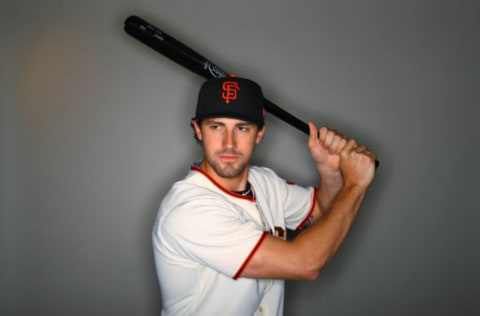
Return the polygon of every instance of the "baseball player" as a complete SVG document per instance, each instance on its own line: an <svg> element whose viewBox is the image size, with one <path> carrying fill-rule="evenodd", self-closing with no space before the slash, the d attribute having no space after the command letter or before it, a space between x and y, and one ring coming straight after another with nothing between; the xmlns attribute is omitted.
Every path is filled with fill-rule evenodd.
<svg viewBox="0 0 480 316"><path fill-rule="evenodd" d="M250 165L255 146L260 143L265 132L262 90L257 83L243 78L230 77L209 80L202 85L199 93L196 115L192 120L194 131L203 148L203 159L194 162L185 178L175 183L162 201L153 231L154 256L162 295L162 315L283 315L284 279L314 280L336 252L350 228L375 173L375 155L365 147L325 127L318 129L311 121L308 145L321 180L320 188L302 187L285 181L270 169ZM286 229L298 231L307 226L293 241L286 241Z"/></svg>

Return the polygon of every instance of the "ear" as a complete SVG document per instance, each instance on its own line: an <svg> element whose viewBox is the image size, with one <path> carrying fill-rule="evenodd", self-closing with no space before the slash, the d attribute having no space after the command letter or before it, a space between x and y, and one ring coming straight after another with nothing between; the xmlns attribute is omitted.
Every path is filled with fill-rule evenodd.
<svg viewBox="0 0 480 316"><path fill-rule="evenodd" d="M265 123L262 128L257 131L256 142L254 143L259 144L263 138L265 131Z"/></svg>
<svg viewBox="0 0 480 316"><path fill-rule="evenodd" d="M198 124L197 120L192 120L192 122L194 129L196 135L199 141L202 141L202 135L200 126Z"/></svg>

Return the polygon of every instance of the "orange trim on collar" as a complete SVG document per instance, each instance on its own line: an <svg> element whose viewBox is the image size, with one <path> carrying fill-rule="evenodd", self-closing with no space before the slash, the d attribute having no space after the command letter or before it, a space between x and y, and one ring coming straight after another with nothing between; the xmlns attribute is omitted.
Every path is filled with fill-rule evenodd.
<svg viewBox="0 0 480 316"><path fill-rule="evenodd" d="M253 202L255 202L255 197L252 197L236 193L227 189L217 182L209 175L206 172L199 168L194 165L192 165L190 170L195 171L200 173L203 175L214 184L214 185L225 193L233 197L246 200ZM252 189L253 191L253 187L252 185Z"/></svg>

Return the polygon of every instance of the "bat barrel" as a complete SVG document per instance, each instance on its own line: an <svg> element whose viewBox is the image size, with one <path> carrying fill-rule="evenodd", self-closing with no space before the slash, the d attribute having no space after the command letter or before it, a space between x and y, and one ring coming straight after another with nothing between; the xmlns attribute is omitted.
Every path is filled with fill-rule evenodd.
<svg viewBox="0 0 480 316"><path fill-rule="evenodd" d="M127 18L124 23L124 30L130 35L161 54L201 76L207 79L218 77L227 77L229 74L219 67L214 64L204 57L181 42L154 26L137 16L134 15Z"/></svg>

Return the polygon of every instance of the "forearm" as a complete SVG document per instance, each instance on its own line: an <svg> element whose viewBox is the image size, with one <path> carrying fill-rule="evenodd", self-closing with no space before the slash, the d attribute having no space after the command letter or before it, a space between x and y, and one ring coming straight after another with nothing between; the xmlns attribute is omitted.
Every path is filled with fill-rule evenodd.
<svg viewBox="0 0 480 316"><path fill-rule="evenodd" d="M365 193L366 189L356 186L343 187L333 202L329 212L298 236L293 242L297 248L302 254L303 259L306 260L309 269L319 272L323 266L331 260L344 240L355 218Z"/></svg>
<svg viewBox="0 0 480 316"><path fill-rule="evenodd" d="M344 183L343 178L340 171L330 171L325 169L320 166L317 166L317 170L320 177L320 182L319 191L317 196L317 200L321 208L323 216L328 212L335 198L342 188Z"/></svg>

